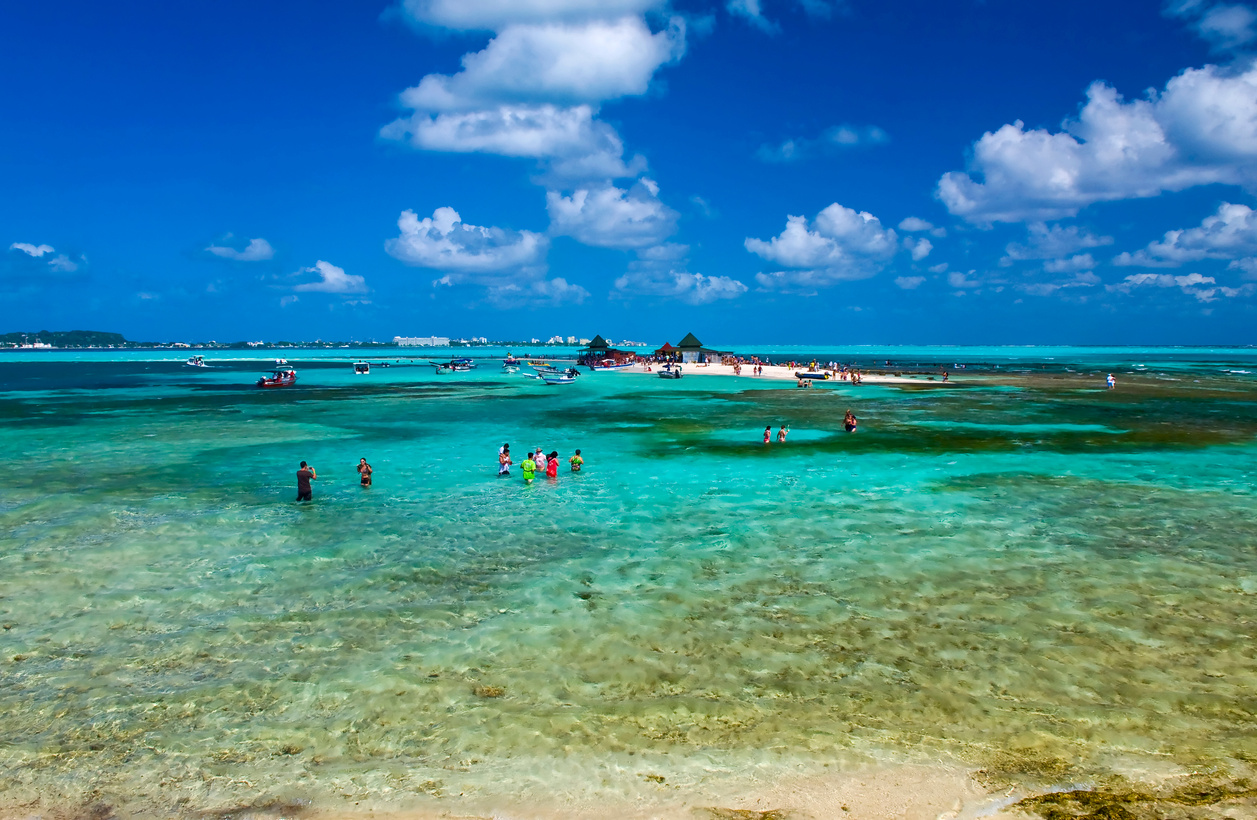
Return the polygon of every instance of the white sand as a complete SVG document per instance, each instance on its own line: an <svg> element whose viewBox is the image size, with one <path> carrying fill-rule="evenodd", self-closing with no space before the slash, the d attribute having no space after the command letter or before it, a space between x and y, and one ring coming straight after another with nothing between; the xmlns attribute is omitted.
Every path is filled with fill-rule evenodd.
<svg viewBox="0 0 1257 820"><path fill-rule="evenodd" d="M939 376L935 375L932 380L927 375L897 376L862 372L861 376L864 383L871 384L912 384L932 386L940 386L944 384ZM796 381L795 372L807 372L807 367L792 368L776 365L765 365L763 375L753 375L753 365L742 365L741 378L763 380ZM712 364L686 364L682 366L683 378L692 376L707 375L735 376L734 369L732 365ZM850 381L835 377L821 383L828 386L851 385ZM633 367L611 372L628 373L645 373L647 365L637 365ZM662 365L649 365L652 375L660 369Z"/></svg>

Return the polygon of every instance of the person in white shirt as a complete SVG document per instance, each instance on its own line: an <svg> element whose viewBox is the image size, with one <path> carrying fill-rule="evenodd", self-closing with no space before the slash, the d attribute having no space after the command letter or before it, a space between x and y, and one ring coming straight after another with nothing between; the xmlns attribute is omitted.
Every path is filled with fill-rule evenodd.
<svg viewBox="0 0 1257 820"><path fill-rule="evenodd" d="M545 473L547 462L547 458L539 445L533 455L533 459L537 466L537 472L543 474Z"/></svg>

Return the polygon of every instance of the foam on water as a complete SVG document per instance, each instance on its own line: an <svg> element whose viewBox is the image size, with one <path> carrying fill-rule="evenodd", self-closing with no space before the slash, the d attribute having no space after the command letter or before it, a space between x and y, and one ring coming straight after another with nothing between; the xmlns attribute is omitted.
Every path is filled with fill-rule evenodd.
<svg viewBox="0 0 1257 820"><path fill-rule="evenodd" d="M92 390L40 385L6 365L0 441L14 468L0 479L0 737L0 803L106 794L212 808L268 795L399 804L422 795L637 794L647 773L681 786L880 761L943 761L1081 779L1139 759L1208 766L1257 756L1251 614L1257 587L1257 517L1253 503L1257 389L1217 370L1188 385L1129 375L1113 393L1078 375L963 382L948 390L826 384L813 390L706 375L669 383L636 374L596 374L556 389L505 376L401 370L355 379L337 369L302 369L298 388L267 393L240 386L247 369L191 374L161 363L69 363L105 386ZM516 451L583 448L587 471L533 484L494 477L497 446L508 439ZM294 464L304 458L320 469L313 505L292 504ZM359 490L353 468L361 455L376 466L376 486ZM786 446L759 443L766 423L793 428ZM841 430L846 406L862 418L859 434Z"/></svg>

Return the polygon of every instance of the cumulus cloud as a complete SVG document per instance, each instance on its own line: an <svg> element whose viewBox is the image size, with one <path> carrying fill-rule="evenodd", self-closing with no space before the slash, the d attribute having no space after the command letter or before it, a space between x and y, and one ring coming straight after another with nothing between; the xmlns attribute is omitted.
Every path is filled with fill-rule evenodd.
<svg viewBox="0 0 1257 820"><path fill-rule="evenodd" d="M995 222L1044 221L1067 217L1096 202L1148 197L1215 182L1257 188L1257 64L1233 69L1212 65L1186 70L1169 81L1162 92L1150 91L1147 98L1128 102L1104 82L1092 83L1078 118L1063 122L1061 131L1029 130L1019 121L983 135L974 145L968 172L948 172L939 181L936 194L952 213L980 225Z"/></svg>
<svg viewBox="0 0 1257 820"><path fill-rule="evenodd" d="M751 238L744 240L746 249L766 260L794 270L757 274L757 282L766 289L820 288L842 281L867 278L881 271L899 250L898 238L893 230L884 228L877 217L833 203L819 213L811 223L803 216L788 216L786 226L781 234L767 241Z"/></svg>
<svg viewBox="0 0 1257 820"><path fill-rule="evenodd" d="M1090 271L1077 273L1069 279L1052 282L1040 282L1024 283L1017 286L1019 290L1036 296L1046 296L1064 289L1086 288L1095 287L1101 283L1100 278Z"/></svg>
<svg viewBox="0 0 1257 820"><path fill-rule="evenodd" d="M560 104L593 104L625 96L645 94L656 69L683 56L685 48L685 33L683 19L674 17L667 28L654 34L642 18L631 16L613 20L592 20L580 23L517 24L504 29L481 51L463 56L463 71L453 76L434 74L424 77L419 85L402 93L403 105L421 111L453 111L478 109L488 105L542 101Z"/></svg>
<svg viewBox="0 0 1257 820"><path fill-rule="evenodd" d="M1257 37L1257 14L1249 7L1241 4L1213 3L1202 0L1176 0L1166 5L1166 15L1187 20L1190 27L1216 51L1225 52L1247 45Z"/></svg>
<svg viewBox="0 0 1257 820"><path fill-rule="evenodd" d="M970 270L968 273L952 272L948 274L948 284L952 287L958 289L972 289L978 287L980 283L976 279L972 278L976 271Z"/></svg>
<svg viewBox="0 0 1257 820"><path fill-rule="evenodd" d="M937 227L928 221L914 216L908 216L899 223L898 228L907 233L916 233L927 232L936 237L941 238L946 236L946 230L940 227Z"/></svg>
<svg viewBox="0 0 1257 820"><path fill-rule="evenodd" d="M237 250L229 246L215 245L208 246L205 250L218 257L235 261L247 262L268 260L274 257L274 250L267 240L260 238L255 238L250 240L245 249Z"/></svg>
<svg viewBox="0 0 1257 820"><path fill-rule="evenodd" d="M1128 276L1120 283L1106 286L1106 290L1128 294L1135 288L1151 287L1160 288L1177 288L1185 294L1193 296L1199 301L1209 303L1220 297L1232 298L1251 295L1257 289L1257 285L1249 284L1234 288L1218 285L1214 277L1193 273L1185 275L1175 275L1159 273L1141 273Z"/></svg>
<svg viewBox="0 0 1257 820"><path fill-rule="evenodd" d="M1092 255L1088 253L1075 255L1070 257L1045 261L1044 270L1049 273L1063 273L1081 271L1090 271L1095 267L1096 263Z"/></svg>
<svg viewBox="0 0 1257 820"><path fill-rule="evenodd" d="M1017 261L1062 259L1078 251L1110 245L1115 240L1109 236L1099 236L1083 228L1076 226L1047 225L1043 223L1034 223L1028 226L1028 240L1024 243L1013 242L1006 247L1005 255L1001 260L1001 265L1007 266Z"/></svg>
<svg viewBox="0 0 1257 820"><path fill-rule="evenodd" d="M889 137L885 131L875 126L863 126L842 125L829 128L818 138L799 137L787 139L778 144L761 146L755 155L760 159L767 162L792 162L855 147L884 144L889 141Z"/></svg>
<svg viewBox="0 0 1257 820"><path fill-rule="evenodd" d="M928 239L922 238L915 240L909 237L904 237L904 246L910 253L913 261L920 261L926 258L932 250L933 245Z"/></svg>
<svg viewBox="0 0 1257 820"><path fill-rule="evenodd" d="M337 294L353 294L366 293L368 290L363 276L346 274L343 269L323 260L319 260L311 267L303 268L297 273L302 274L316 274L320 277L317 281L301 283L294 286L293 290L297 292L317 292Z"/></svg>
<svg viewBox="0 0 1257 820"><path fill-rule="evenodd" d="M499 30L507 25L553 21L578 22L594 18L616 17L643 13L666 6L665 0L402 0L402 10L413 22L459 30Z"/></svg>
<svg viewBox="0 0 1257 820"><path fill-rule="evenodd" d="M643 178L627 190L610 185L592 189L584 188L574 191L569 197L553 190L547 193L547 206L551 219L551 234L570 236L587 245L615 248L642 248L660 243L675 231L678 214L658 200L658 187L652 180Z"/></svg>
<svg viewBox="0 0 1257 820"><path fill-rule="evenodd" d="M496 227L485 227L462 223L460 214L452 208L442 207L435 210L432 217L421 219L411 210L404 211L398 219L399 237L386 241L385 248L388 253L406 264L458 274L493 273L542 264L548 247L546 236L528 231L510 231Z"/></svg>
<svg viewBox="0 0 1257 820"><path fill-rule="evenodd" d="M405 9L414 20L458 28L490 28L497 33L484 49L463 56L463 70L455 75L431 74L400 95L401 104L413 112L381 128L381 137L405 141L422 150L490 154L537 159L553 180L605 180L635 176L645 168L641 158L625 159L623 142L614 128L596 117L603 101L645 93L658 68L681 58L685 50L684 18L672 17L661 31L652 31L640 14L657 4L612 0L605 4L567 0L526 0L518 5L488 0L458 1L408 2Z"/></svg>
<svg viewBox="0 0 1257 820"><path fill-rule="evenodd" d="M1204 219L1199 227L1167 231L1163 238L1134 253L1123 253L1113 260L1115 265L1151 267L1176 267L1185 263L1209 259L1226 259L1238 261L1243 258L1257 256L1257 213L1246 205L1223 202L1216 213Z"/></svg>
<svg viewBox="0 0 1257 820"><path fill-rule="evenodd" d="M34 259L41 260L42 266L28 261L26 266L21 265L17 266L20 271L25 268L28 273L41 268L60 274L76 273L87 260L81 254L76 260L65 254L56 254L55 247L45 244L36 245L31 243L15 242L8 247L10 252L16 251Z"/></svg>
<svg viewBox="0 0 1257 820"><path fill-rule="evenodd" d="M10 251L17 250L35 258L40 258L47 254L56 252L53 247L45 244L41 244L37 246L30 243L13 242L9 247Z"/></svg>
<svg viewBox="0 0 1257 820"><path fill-rule="evenodd" d="M611 298L628 299L639 297L662 297L692 305L700 305L738 297L749 290L744 283L727 276L712 276L689 272L687 260L688 246L670 243L639 249L637 259L629 265L629 271L615 280Z"/></svg>
<svg viewBox="0 0 1257 820"><path fill-rule="evenodd" d="M544 305L579 304L589 297L589 292L581 286L569 282L561 278L522 281L503 281L488 285L487 296L489 302L500 308L525 307Z"/></svg>
<svg viewBox="0 0 1257 820"><path fill-rule="evenodd" d="M741 18L757 28L767 33L774 34L780 31L779 25L765 17L760 0L726 0L726 10L733 16ZM797 5L810 17L828 19L839 4L836 0L798 0Z"/></svg>
<svg viewBox="0 0 1257 820"><path fill-rule="evenodd" d="M906 290L912 290L917 288L927 280L924 276L899 276L894 281L895 285L900 288Z"/></svg>

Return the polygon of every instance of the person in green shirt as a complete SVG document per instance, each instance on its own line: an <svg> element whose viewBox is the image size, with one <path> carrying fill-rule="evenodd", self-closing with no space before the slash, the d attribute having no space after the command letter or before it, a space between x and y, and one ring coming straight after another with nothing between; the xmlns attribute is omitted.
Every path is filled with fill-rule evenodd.
<svg viewBox="0 0 1257 820"><path fill-rule="evenodd" d="M530 483L534 480L537 465L531 456L527 456L520 465L525 483Z"/></svg>
<svg viewBox="0 0 1257 820"><path fill-rule="evenodd" d="M574 456L569 459L572 472L580 472L584 462L581 456L581 451L577 449Z"/></svg>

